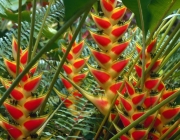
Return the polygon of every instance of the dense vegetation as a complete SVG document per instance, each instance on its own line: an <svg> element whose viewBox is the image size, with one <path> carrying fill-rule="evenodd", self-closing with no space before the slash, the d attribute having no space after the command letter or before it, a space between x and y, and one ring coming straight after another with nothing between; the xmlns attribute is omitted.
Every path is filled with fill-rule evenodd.
<svg viewBox="0 0 180 140"><path fill-rule="evenodd" d="M48 140L73 140L78 139L93 140L142 140L146 139L151 140L178 140L180 137L180 75L180 58L179 54L180 40L180 1L176 0L108 0L15 0L0 1L0 82L0 139L17 140L27 139Z"/></svg>

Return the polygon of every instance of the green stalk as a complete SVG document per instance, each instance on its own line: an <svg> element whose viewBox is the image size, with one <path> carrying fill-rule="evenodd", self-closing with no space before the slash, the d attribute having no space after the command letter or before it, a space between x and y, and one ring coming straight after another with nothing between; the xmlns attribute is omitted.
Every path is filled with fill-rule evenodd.
<svg viewBox="0 0 180 140"><path fill-rule="evenodd" d="M99 137L102 129L108 118L111 110L114 105L115 102L118 96L118 94L116 94L114 98L110 107L109 111L104 118L100 126L99 127L98 131L95 136L94 139L94 140L98 140ZM85 98L87 93L88 95L89 93L81 88L77 85L70 79L66 76L61 73L60 72L61 76L62 76L72 84ZM123 82L119 90L120 91L123 89L125 82Z"/></svg>
<svg viewBox="0 0 180 140"><path fill-rule="evenodd" d="M94 139L95 140L99 140L100 135L103 127L107 121L111 111L114 106L114 104L118 96L118 94L116 94L115 97L114 97L108 112L105 116L102 122L101 121L101 125L99 127L98 131L97 131L95 136ZM121 87L123 87L122 84Z"/></svg>
<svg viewBox="0 0 180 140"><path fill-rule="evenodd" d="M31 50L32 52L33 38L34 30L35 22L36 8L36 0L33 0L33 9L31 21L31 26L30 37L29 42L29 46L28 50L29 48L28 53L28 59L27 63L29 63L31 59L31 54L32 54Z"/></svg>
<svg viewBox="0 0 180 140"><path fill-rule="evenodd" d="M57 69L55 74L53 78L48 91L45 99L40 110L40 114L42 114L46 105L46 103L54 86L55 83L58 77L63 65L66 60L66 58L68 55L77 36L80 31L82 26L84 23L87 16L89 12L91 7L84 13L84 14L74 34L73 35L72 39L69 45L68 46L66 51L62 58L61 62L58 67L58 69Z"/></svg>
<svg viewBox="0 0 180 140"><path fill-rule="evenodd" d="M164 57L162 64L161 62L161 65L158 70L160 70L167 62L170 58L177 50L178 48L179 50L180 44L179 42L172 50L172 46L176 43L179 38L180 34L180 30L178 30L178 31L171 43L166 51L165 51L164 55L165 59Z"/></svg>
<svg viewBox="0 0 180 140"><path fill-rule="evenodd" d="M173 130L177 128L180 123L180 119L174 123L165 133L161 136L159 140L164 140Z"/></svg>
<svg viewBox="0 0 180 140"><path fill-rule="evenodd" d="M139 12L140 14L140 18L142 29L142 36L143 34L142 41L142 48L143 46L142 51L142 71L141 84L141 88L142 90L144 86L145 74L145 54L146 44L145 46L146 41L146 37L144 24L143 19L142 9L141 5L140 0L137 0Z"/></svg>
<svg viewBox="0 0 180 140"><path fill-rule="evenodd" d="M37 40L36 41L33 49L32 56L29 56L33 58L36 52L39 42L40 41L44 26L48 15L52 4L54 0L50 0L47 11L46 12L44 16L43 21L41 27L37 36Z"/></svg>
<svg viewBox="0 0 180 140"><path fill-rule="evenodd" d="M149 74L149 72L153 66L154 64L160 56L169 43L172 39L176 33L180 26L180 24L177 26L176 27L168 38L160 49L156 55L152 60L152 61L145 72L145 76L148 72ZM141 79L140 79L137 84L136 87L138 87L141 81ZM166 30L170 31L169 30L172 26L172 24L170 24L168 29ZM168 32L164 33L167 34L167 33Z"/></svg>
<svg viewBox="0 0 180 140"><path fill-rule="evenodd" d="M164 31L169 25L173 19L172 18L161 28L160 29L160 33ZM165 22L167 20L162 21Z"/></svg>
<svg viewBox="0 0 180 140"><path fill-rule="evenodd" d="M172 7L173 5L174 7L174 3L177 1L172 1L169 6L168 8L164 13L161 19L158 20L156 26L153 30L148 39L146 43L146 45L149 44L152 39L153 35L158 27L160 26L162 21L163 21L163 18L167 15L169 11Z"/></svg>
<svg viewBox="0 0 180 140"><path fill-rule="evenodd" d="M41 127L37 132L38 135L40 135L43 131L47 124L55 114L63 104L67 98L68 96L62 101L61 102L58 106L51 114Z"/></svg>
<svg viewBox="0 0 180 140"><path fill-rule="evenodd" d="M156 38L158 36L159 32L161 32L163 27L165 26L164 24L166 23L166 25L168 25L170 21L167 22L167 23L166 23L167 20L164 20L158 28L153 37L153 38ZM168 24L167 24L168 23Z"/></svg>
<svg viewBox="0 0 180 140"><path fill-rule="evenodd" d="M19 4L18 17L18 46L17 53L16 68L16 78L19 74L20 60L20 53L21 39L21 18L22 4L22 0L19 0Z"/></svg>
<svg viewBox="0 0 180 140"><path fill-rule="evenodd" d="M152 61L148 68L147 67L146 73L148 73L154 64L157 60L164 50L168 45L169 43L175 35L177 32L177 31L180 27L180 25L176 26L176 27L168 38L158 52L155 57ZM170 24L168 29L166 30L170 31L169 30L172 26L174 24ZM167 32L164 33L167 34ZM158 46L160 46L159 44Z"/></svg>
<svg viewBox="0 0 180 140"><path fill-rule="evenodd" d="M169 64L164 70L162 70L161 74L160 72L161 76L160 74L161 77L165 75L164 74L172 68L177 62L178 61L174 61L174 62Z"/></svg>
<svg viewBox="0 0 180 140"><path fill-rule="evenodd" d="M172 136L171 136L170 140L179 140L180 138L180 130L179 130Z"/></svg>
<svg viewBox="0 0 180 140"><path fill-rule="evenodd" d="M68 20L62 27L62 28L58 30L58 31L48 42L37 54L28 64L24 70L19 74L15 80L11 85L6 91L2 97L0 101L0 107L6 99L14 88L15 88L20 81L23 77L30 69L39 59L46 51L51 45L54 42L59 38L59 36L63 34L69 27L83 12L87 10L88 7L91 7L88 5L91 5L97 1L98 0L93 0L91 1L86 3L86 5L76 13L75 13L73 17Z"/></svg>
<svg viewBox="0 0 180 140"><path fill-rule="evenodd" d="M158 49L162 44L163 43L165 38L169 32L172 28L173 25L177 18L177 16L176 16L172 18L172 20L169 25L162 37L157 46Z"/></svg>
<svg viewBox="0 0 180 140"><path fill-rule="evenodd" d="M72 125L71 130L70 132L66 133L67 137L66 139L68 140L70 137L70 140L77 140L75 138L71 138L71 136L80 136L78 135L82 132L79 130L74 131L75 129L73 128L77 126L76 125L79 123L77 119ZM82 114L85 109L88 103L88 99L81 108L81 110L78 110L78 115L75 117L80 117L81 116L81 112Z"/></svg>
<svg viewBox="0 0 180 140"><path fill-rule="evenodd" d="M135 60L130 68L128 72L127 77L128 78L130 74L133 69L135 64L136 64L139 59L139 57L141 53L139 53ZM113 125L114 127L113 123L115 123L116 125L116 123L119 119L119 115L117 114L115 118L111 124L109 128L110 132L112 128L113 129L114 128ZM124 86L125 82L126 81L124 81L121 86L119 90L119 92L121 92ZM109 131L106 136L105 135L104 139L107 140L110 134Z"/></svg>
<svg viewBox="0 0 180 140"><path fill-rule="evenodd" d="M166 73L162 79L164 81L170 76L171 76L174 71L178 68L180 67L180 61L167 73Z"/></svg>
<svg viewBox="0 0 180 140"><path fill-rule="evenodd" d="M180 90L178 91L164 100L160 103L148 111L143 115L135 121L126 127L121 131L111 138L110 140L116 140L120 138L120 136L121 136L137 125L144 120L149 116L155 112L163 106L168 103L173 99L177 97L179 94L180 96Z"/></svg>
<svg viewBox="0 0 180 140"><path fill-rule="evenodd" d="M114 128L114 125L112 124L117 124L119 120L119 115L117 113L115 118L111 123L109 129L110 130L106 132L108 133L104 136L104 140L108 140L110 135L110 131L111 133Z"/></svg>

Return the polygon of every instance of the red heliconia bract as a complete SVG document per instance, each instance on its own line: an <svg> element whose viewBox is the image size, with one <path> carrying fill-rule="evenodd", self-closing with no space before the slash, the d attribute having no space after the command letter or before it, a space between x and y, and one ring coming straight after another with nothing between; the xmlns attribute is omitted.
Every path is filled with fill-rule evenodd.
<svg viewBox="0 0 180 140"><path fill-rule="evenodd" d="M165 86L162 80L162 77L156 76L153 75L161 65L161 58L154 63L154 64L148 73L146 73L143 88L141 89L135 85L132 81L128 80L125 79L125 87L127 95L126 96L120 95L120 101L121 107L118 106L118 110L120 118L123 123L124 127L126 127L131 123L140 117L144 114L150 109L158 104L158 103L167 98L174 93L178 91L178 89L172 90L166 90ZM129 134L130 139L135 140L139 140L149 138L154 140L159 139L164 132L163 128L169 123L177 116L180 111L180 107L179 106L173 107L175 106L164 105L160 110L153 114L149 116L143 121L137 127L132 129L129 132L130 136ZM147 47L145 53L145 67L146 71L147 69L150 65L152 61L152 57L150 53L154 53L156 43L156 39L153 39ZM142 75L142 68L140 64L136 64L134 70L135 70L137 79L140 79ZM142 49L141 45L137 44L136 45L136 49L138 53L140 53ZM150 131L153 127L154 131L155 132L150 132ZM142 58L142 55L140 55L140 62ZM126 112L126 115L124 115L124 112ZM166 131L169 129L167 127Z"/></svg>
<svg viewBox="0 0 180 140"><path fill-rule="evenodd" d="M75 84L80 85L81 85L82 82L86 77L88 73L88 71L82 73L81 71L84 67L85 66L87 61L88 61L88 57L83 58L79 58L83 50L84 46L84 41L79 42L79 43L75 41L73 44L72 48L67 57L67 63L64 64L63 67L64 70L67 75L68 78L72 80ZM54 89L54 90L60 98L63 102L64 100L64 104L72 113L72 114L76 115L77 111L76 104L78 101L82 96L82 94L77 90L76 90L70 82L62 77L60 77L65 87L69 93L71 93L67 98L66 95L62 93L55 88ZM72 34L70 31L68 34L68 41L70 42L72 39ZM66 48L64 45L62 48L63 53L64 52L66 52Z"/></svg>
<svg viewBox="0 0 180 140"><path fill-rule="evenodd" d="M147 112L150 109L155 106L164 99L165 99L177 91L167 91L163 82L163 78L158 76L154 76L161 65L162 59L158 59L151 68L149 72L145 76L145 80L141 90L137 85L136 81L141 79L142 75L142 68L141 64L142 58L142 53L140 56L139 64L135 64L134 68L135 72L133 72L127 79L126 74L122 75L121 74L127 65L130 59L125 57L124 56L120 58L120 56L128 46L131 40L126 40L122 38L125 33L129 27L130 21L120 22L126 12L126 7L122 6L116 8L117 0L100 0L100 3L103 14L99 16L93 13L91 13L92 18L100 32L89 31L94 41L97 45L98 49L93 48L95 47L88 46L94 58L99 66L100 67L96 68L88 64L89 69L94 78L102 89L104 90L104 94L102 95L95 96L84 93L86 98L92 102L99 110L103 115L107 114L114 98L121 86L123 82L125 86L123 87L115 104L117 108L120 119L125 127L127 126ZM176 117L179 112L179 107L170 107L164 106L157 112L149 116L137 126L133 128L128 132L128 136L125 135L121 136L121 139L128 140L138 140L147 139L148 137L152 137L152 139L157 139L164 133L162 128L168 123L172 121ZM154 38L149 44L146 48L145 53L145 71L151 66L153 55L157 48L156 47L157 38ZM141 53L142 49L141 45L135 42L135 47L138 53ZM118 78L120 74L125 81L120 81ZM109 120L113 120L115 116L113 112ZM157 131L153 132L149 132L152 128ZM117 41L121 39L120 43Z"/></svg>
<svg viewBox="0 0 180 140"><path fill-rule="evenodd" d="M89 100L99 109L102 114L106 115L108 112L110 106L111 106L113 98L114 98L117 93L117 90L119 90L122 84L122 81L118 81L118 77L119 77L121 72L123 72L129 61L129 58L121 59L123 60L118 59L128 46L130 42L130 40L125 40L119 44L118 40L121 39L127 30L130 24L130 20L121 25L117 24L123 17L126 12L126 7L124 6L115 8L117 4L117 0L106 1L108 0L100 0L100 3L104 16L99 16L93 13L91 13L92 18L96 25L98 29L103 31L102 33L98 33L90 31L90 33L94 41L97 45L99 47L100 51L90 46L88 47L91 51L93 57L94 57L101 69L99 69L95 68L90 65L88 65L90 72L99 85L104 91L104 95L100 96L86 95L84 96ZM115 103L117 106L121 100L119 97ZM122 94L124 93L124 89L123 88ZM111 117L110 120L112 119Z"/></svg>
<svg viewBox="0 0 180 140"><path fill-rule="evenodd" d="M3 104L5 108L13 120L17 123L16 125L12 124L11 124L7 121L1 115L0 122L0 126L5 129L13 140L31 139L31 134L36 133L36 132L42 125L46 120L48 116L49 115L38 117L34 117L32 118L30 114L32 113L36 113L36 112L41 106L46 96L46 94L42 95L37 97L33 97L32 93L36 90L40 83L43 74L39 74L35 76L33 76L36 70L38 65L36 63L29 71L21 80L21 82L12 90L10 94L11 98L7 99ZM10 75L14 78L16 77L16 61L13 61L4 58L4 63ZM26 65L27 64L28 54L28 47L24 50L20 49L20 63L19 72L21 73ZM14 59L15 60L17 59L17 50L18 45L17 42L13 36L12 45L12 51ZM4 78L1 77L0 79L3 86L7 89L11 86L12 82L12 80L8 80Z"/></svg>

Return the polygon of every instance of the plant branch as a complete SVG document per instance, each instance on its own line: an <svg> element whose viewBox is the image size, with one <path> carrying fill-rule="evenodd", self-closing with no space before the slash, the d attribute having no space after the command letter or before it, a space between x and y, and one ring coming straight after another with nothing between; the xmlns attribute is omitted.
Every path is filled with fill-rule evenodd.
<svg viewBox="0 0 180 140"><path fill-rule="evenodd" d="M179 50L179 44L178 46L179 42L172 50L172 46L176 43L179 38L180 34L180 30L178 30L177 33L172 40L168 48L163 55L164 55L164 58L162 63L158 70L159 70L166 64L169 59L175 52L175 50L176 52L178 48Z"/></svg>
<svg viewBox="0 0 180 140"><path fill-rule="evenodd" d="M142 39L142 48L143 46L142 51L142 71L141 84L141 88L142 90L144 86L145 74L145 52L146 44L145 46L146 37L144 24L143 19L142 7L141 6L140 0L137 0L139 12L140 14L140 19L142 28L142 32L143 36Z"/></svg>
<svg viewBox="0 0 180 140"><path fill-rule="evenodd" d="M63 104L68 97L68 96L62 101L61 102L58 106L51 114L41 127L37 132L38 135L40 135L43 131L47 124L55 114Z"/></svg>
<svg viewBox="0 0 180 140"><path fill-rule="evenodd" d="M158 20L156 25L149 37L146 43L147 44L149 44L152 39L153 35L157 29L160 25L163 20L163 19L167 14L172 7L176 1L177 0L172 1L169 5L169 6L165 12L164 13L161 19Z"/></svg>
<svg viewBox="0 0 180 140"><path fill-rule="evenodd" d="M116 94L115 97L114 97L108 112L105 116L102 122L101 121L101 125L100 125L98 130L94 138L94 140L99 140L100 135L103 127L107 121L111 111L113 107L118 96L118 94Z"/></svg>
<svg viewBox="0 0 180 140"><path fill-rule="evenodd" d="M176 69L180 67L180 60L169 72L165 74L165 75L162 79L164 82L171 74L172 76L172 74ZM179 44L180 44L180 43L179 42Z"/></svg>
<svg viewBox="0 0 180 140"><path fill-rule="evenodd" d="M163 106L168 103L173 99L177 97L179 94L180 96L180 90L178 91L164 100L160 103L148 111L143 115L140 117L135 121L126 127L121 131L111 138L110 140L116 140L120 138L120 136L121 136L137 125L144 120L149 116L155 112Z"/></svg>
<svg viewBox="0 0 180 140"><path fill-rule="evenodd" d="M98 0L93 0L91 1L86 3L86 5L76 13L75 13L73 17L68 20L59 30L48 42L37 54L28 64L24 70L19 74L15 80L11 85L6 91L2 97L0 101L0 107L6 99L14 88L15 88L20 81L23 77L30 69L39 59L46 51L51 45L54 42L58 39L60 35L62 35L75 20L85 11L86 11L89 6L90 5L91 5L97 1Z"/></svg>
<svg viewBox="0 0 180 140"><path fill-rule="evenodd" d="M177 128L180 123L180 119L174 123L165 133L161 136L159 140L164 140L173 130Z"/></svg>
<svg viewBox="0 0 180 140"><path fill-rule="evenodd" d="M31 29L30 33L29 46L28 55L28 59L27 63L29 63L31 59L32 50L33 40L34 30L35 22L36 8L36 0L33 0L33 9L31 21Z"/></svg>
<svg viewBox="0 0 180 140"><path fill-rule="evenodd" d="M169 25L170 21L166 22L168 23L165 22L168 20L164 20L158 28L156 32L154 33L153 38L156 38L158 35L162 30L162 29L165 25L164 24L166 23L166 26Z"/></svg>
<svg viewBox="0 0 180 140"><path fill-rule="evenodd" d="M69 45L68 46L66 51L65 54L64 54L60 64L59 65L58 69L57 69L55 74L53 78L48 91L44 102L43 102L42 106L40 110L40 114L42 114L44 110L46 103L50 95L51 91L52 90L57 79L64 63L66 61L66 57L67 57L69 53L76 38L81 29L82 25L83 25L86 18L88 14L91 7L84 13L84 14L74 34L73 35L72 39Z"/></svg>
<svg viewBox="0 0 180 140"><path fill-rule="evenodd" d="M44 16L43 21L41 27L37 36L37 40L36 41L33 49L32 56L29 57L34 57L35 54L40 40L41 38L42 33L44 28L45 23L50 10L52 4L54 0L50 0L50 2L47 10Z"/></svg>
<svg viewBox="0 0 180 140"><path fill-rule="evenodd" d="M180 24L177 26L176 27L168 38L160 49L156 55L152 60L150 64L146 70L145 72L145 76L148 72L149 74L149 72L153 66L154 64L160 56L169 43L172 39L176 33L177 31L178 28L179 30ZM141 81L141 79L140 79L137 84L136 87L138 87ZM173 26L171 25L168 26L171 27ZM169 32L169 28L167 29ZM167 34L166 32L165 34Z"/></svg>
<svg viewBox="0 0 180 140"><path fill-rule="evenodd" d="M18 17L18 47L17 51L16 66L16 78L19 74L20 60L20 53L21 39L21 18L22 4L22 0L19 0L19 4Z"/></svg>

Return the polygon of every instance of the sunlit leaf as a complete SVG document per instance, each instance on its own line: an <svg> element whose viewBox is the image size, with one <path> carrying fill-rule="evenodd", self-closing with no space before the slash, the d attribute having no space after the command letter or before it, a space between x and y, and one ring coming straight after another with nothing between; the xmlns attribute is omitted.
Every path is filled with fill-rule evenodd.
<svg viewBox="0 0 180 140"><path fill-rule="evenodd" d="M123 4L131 10L135 15L136 21L138 26L142 29L143 25L145 29L145 33L147 33L149 25L149 22L150 14L148 10L148 5L149 5L151 0L139 0L140 5L138 5L138 0L122 0ZM141 14L142 12L143 22L144 25L141 24Z"/></svg>
<svg viewBox="0 0 180 140"><path fill-rule="evenodd" d="M77 12L82 8L83 8L83 7L86 3L92 1L90 0L62 0L64 1L65 9L65 20L68 20L69 19Z"/></svg>

